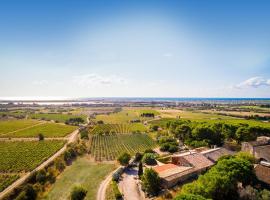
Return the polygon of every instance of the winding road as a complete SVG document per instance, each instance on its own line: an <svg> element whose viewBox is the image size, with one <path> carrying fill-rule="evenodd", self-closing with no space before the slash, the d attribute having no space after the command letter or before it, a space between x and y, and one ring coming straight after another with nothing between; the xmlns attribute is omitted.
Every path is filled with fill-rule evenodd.
<svg viewBox="0 0 270 200"><path fill-rule="evenodd" d="M100 200L105 200L106 196L106 190L112 179L112 177L113 173L117 171L120 167L118 168L112 172L102 181L100 185L97 193L97 198L95 199Z"/></svg>

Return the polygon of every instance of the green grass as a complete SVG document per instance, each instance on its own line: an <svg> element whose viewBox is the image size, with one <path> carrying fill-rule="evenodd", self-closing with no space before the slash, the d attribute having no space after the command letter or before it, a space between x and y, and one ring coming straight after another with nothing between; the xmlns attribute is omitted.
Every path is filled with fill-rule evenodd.
<svg viewBox="0 0 270 200"><path fill-rule="evenodd" d="M106 115L97 115L96 117L96 121L102 120L104 123L113 124L117 124L128 123L132 120L135 120L140 119L138 113L137 113L133 110L123 110L123 111L116 113L114 113Z"/></svg>
<svg viewBox="0 0 270 200"><path fill-rule="evenodd" d="M67 135L77 129L77 127L73 126L66 125L53 123L46 123L36 126L26 129L11 133L5 134L0 135L0 137L38 137L36 136L40 133L44 135L46 139L46 137L63 137Z"/></svg>
<svg viewBox="0 0 270 200"><path fill-rule="evenodd" d="M15 175L4 174L0 174L0 192L1 192L11 184L19 178L19 175L13 174Z"/></svg>
<svg viewBox="0 0 270 200"><path fill-rule="evenodd" d="M55 141L40 141L42 142L35 141L25 142L27 141L6 142L0 141L0 173L7 172L20 172L33 170L37 166L47 159L64 145L64 141L59 141L53 140Z"/></svg>
<svg viewBox="0 0 270 200"><path fill-rule="evenodd" d="M156 117L156 115L160 115L161 114L157 111L152 109L143 109L141 110L136 111L140 114L138 115L140 115L144 113L153 113Z"/></svg>
<svg viewBox="0 0 270 200"><path fill-rule="evenodd" d="M6 133L14 131L28 127L30 127L39 123L41 123L40 121L34 120L17 120L13 119L15 120L0 121L0 135L2 134L6 134Z"/></svg>
<svg viewBox="0 0 270 200"><path fill-rule="evenodd" d="M34 119L35 119L52 120L64 123L67 120L71 118L81 117L86 123L86 120L87 116L85 115L73 115L69 114L53 113L37 113L35 114L31 114L28 116Z"/></svg>
<svg viewBox="0 0 270 200"><path fill-rule="evenodd" d="M191 118L187 120L191 120L193 122L197 122L214 123L227 123L236 125L243 124L247 124L251 126L259 126L267 128L270 128L270 123L268 122L264 122L252 120L247 120L238 118L218 119L214 119L196 118ZM165 118L161 118L163 119L154 120L150 122L150 124L157 125L158 125L161 127L166 128L166 124L169 122L177 121L179 119ZM184 120L186 119L181 118Z"/></svg>
<svg viewBox="0 0 270 200"><path fill-rule="evenodd" d="M89 132L92 134L114 133L130 133L139 131L140 132L144 132L147 130L145 126L143 124L139 123L132 123L130 124L103 124L97 125Z"/></svg>
<svg viewBox="0 0 270 200"><path fill-rule="evenodd" d="M96 117L96 121L102 120L104 123L113 124L119 124L128 123L132 120L141 120L141 121L149 119L150 118L141 117L141 114L144 113L155 113L153 114L157 115L161 114L157 111L152 109L140 109L124 108L123 110L117 113L113 113L106 115L97 115Z"/></svg>
<svg viewBox="0 0 270 200"><path fill-rule="evenodd" d="M133 155L138 152L142 152L146 150L147 149L151 149L155 147L156 145L154 141L146 134L119 134L115 135L93 135L91 138L91 154L97 161L108 160L114 160L121 154L125 152L129 153Z"/></svg>
<svg viewBox="0 0 270 200"><path fill-rule="evenodd" d="M69 167L64 171L56 181L47 195L44 199L51 200L61 200L68 199L71 191L74 186L80 185L87 190L87 195L85 200L96 200L96 196L99 186L102 181L115 167L113 164L100 164L94 163L90 161L85 158L79 158Z"/></svg>

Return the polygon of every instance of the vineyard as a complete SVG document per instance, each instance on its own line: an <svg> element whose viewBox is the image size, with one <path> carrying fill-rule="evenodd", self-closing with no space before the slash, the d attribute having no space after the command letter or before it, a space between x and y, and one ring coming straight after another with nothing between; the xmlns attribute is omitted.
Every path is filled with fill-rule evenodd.
<svg viewBox="0 0 270 200"><path fill-rule="evenodd" d="M90 131L91 134L104 134L121 133L125 133L140 132L144 132L146 131L146 127L143 124L139 123L132 123L130 124L103 124L97 125L91 130Z"/></svg>
<svg viewBox="0 0 270 200"><path fill-rule="evenodd" d="M0 173L23 172L32 170L58 150L64 145L64 141L59 141L53 140L55 141L43 141L39 142L35 141L27 142L0 142Z"/></svg>
<svg viewBox="0 0 270 200"><path fill-rule="evenodd" d="M102 120L104 123L113 124L117 124L128 123L133 120L139 120L144 121L142 120L146 120L149 118L141 117L141 114L146 112L149 113L154 113L152 114L157 115L160 113L156 111L151 109L125 109L121 111L116 113L99 115L96 116L96 121Z"/></svg>
<svg viewBox="0 0 270 200"><path fill-rule="evenodd" d="M113 135L93 135L91 138L91 153L93 157L94 157L96 161L109 160L115 160L121 153L126 152L127 152L133 155L137 152L142 152L146 150L146 149L150 149L155 147L155 143L148 135L144 134L117 134Z"/></svg>
<svg viewBox="0 0 270 200"><path fill-rule="evenodd" d="M4 174L0 174L0 192L2 191L12 183L18 179L19 177L19 175L12 175L6 174L8 175Z"/></svg>
<svg viewBox="0 0 270 200"><path fill-rule="evenodd" d="M34 120L8 120L6 121L0 121L0 135L8 133L8 132L17 131L17 130L25 128L30 127L37 124L41 123L40 121Z"/></svg>
<svg viewBox="0 0 270 200"><path fill-rule="evenodd" d="M75 126L71 126L67 125L52 123L43 123L36 126L34 126L27 128L22 129L15 132L11 132L0 134L0 137L38 137L36 136L40 133L44 135L46 137L63 137L74 131L76 128ZM13 121L16 123L17 123L17 121Z"/></svg>

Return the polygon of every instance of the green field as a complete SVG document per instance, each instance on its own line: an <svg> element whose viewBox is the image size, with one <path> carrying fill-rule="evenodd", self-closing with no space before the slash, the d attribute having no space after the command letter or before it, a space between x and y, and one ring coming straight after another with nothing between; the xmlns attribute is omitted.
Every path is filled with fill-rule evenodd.
<svg viewBox="0 0 270 200"><path fill-rule="evenodd" d="M0 142L0 173L11 172L20 172L33 170L37 166L47 159L64 145L64 141L59 141L53 140L55 141L40 141L42 142L34 141L29 142L23 141L17 142Z"/></svg>
<svg viewBox="0 0 270 200"><path fill-rule="evenodd" d="M6 134L0 134L0 137L37 137L39 133L43 134L46 137L63 137L67 135L77 129L77 127L73 126L66 125L54 123L45 123L25 129L14 132L4 133Z"/></svg>
<svg viewBox="0 0 270 200"><path fill-rule="evenodd" d="M90 131L91 134L98 134L119 133L130 133L139 131L140 132L144 132L147 130L145 126L143 124L139 123L133 123L129 124L101 124L97 125L91 130Z"/></svg>
<svg viewBox="0 0 270 200"><path fill-rule="evenodd" d="M84 119L85 123L86 121L87 116L85 115L75 115L69 114L53 113L37 113L35 114L30 114L29 117L33 119L34 119L51 120L60 122L64 123L65 121L70 119L71 118L75 118L79 117L83 119Z"/></svg>
<svg viewBox="0 0 270 200"><path fill-rule="evenodd" d="M0 121L0 135L5 134L10 132L19 130L25 128L33 126L42 122L35 120L27 120L23 119L25 120L12 120L4 121Z"/></svg>
<svg viewBox="0 0 270 200"><path fill-rule="evenodd" d="M19 178L19 175L12 175L4 174L0 174L0 192L2 191L15 181Z"/></svg>
<svg viewBox="0 0 270 200"><path fill-rule="evenodd" d="M259 126L267 128L270 128L270 123L268 122L264 122L252 120L248 120L235 118L222 119L218 119L212 120L214 119L196 118L191 118L182 120L189 120L193 122L197 122L214 123L227 123L236 125L243 124L247 124L251 126ZM180 119L164 118L160 119L154 120L148 123L160 126L164 128L165 128L167 123L179 120Z"/></svg>
<svg viewBox="0 0 270 200"><path fill-rule="evenodd" d="M96 117L96 121L102 120L104 123L113 124L117 124L128 123L132 120L139 120L144 121L142 120L146 120L149 118L141 117L142 112L143 113L153 113L156 115L160 114L159 113L158 111L151 109L128 109L126 108L119 112L105 115L97 115Z"/></svg>
<svg viewBox="0 0 270 200"><path fill-rule="evenodd" d="M87 190L87 195L85 200L96 200L96 194L101 181L116 167L112 164L97 164L90 161L85 158L79 158L69 167L62 173L44 199L51 200L65 200L69 199L70 192L74 186L80 185Z"/></svg>
<svg viewBox="0 0 270 200"><path fill-rule="evenodd" d="M94 158L98 161L107 160L115 160L121 153L126 152L127 152L133 155L138 152L142 152L148 149L154 148L156 145L155 143L148 135L144 134L119 134L115 135L93 135L91 138L91 153Z"/></svg>

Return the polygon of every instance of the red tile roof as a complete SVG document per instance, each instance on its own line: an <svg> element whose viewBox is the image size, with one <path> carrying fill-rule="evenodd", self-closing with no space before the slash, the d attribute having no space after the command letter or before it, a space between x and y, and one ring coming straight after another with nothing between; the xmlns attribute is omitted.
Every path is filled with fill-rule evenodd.
<svg viewBox="0 0 270 200"><path fill-rule="evenodd" d="M175 168L178 168L178 166L173 164L164 164L164 165L153 167L153 168L156 172L160 173L167 170Z"/></svg>
<svg viewBox="0 0 270 200"><path fill-rule="evenodd" d="M261 181L270 185L270 168L259 164L255 166L255 171L257 178Z"/></svg>

